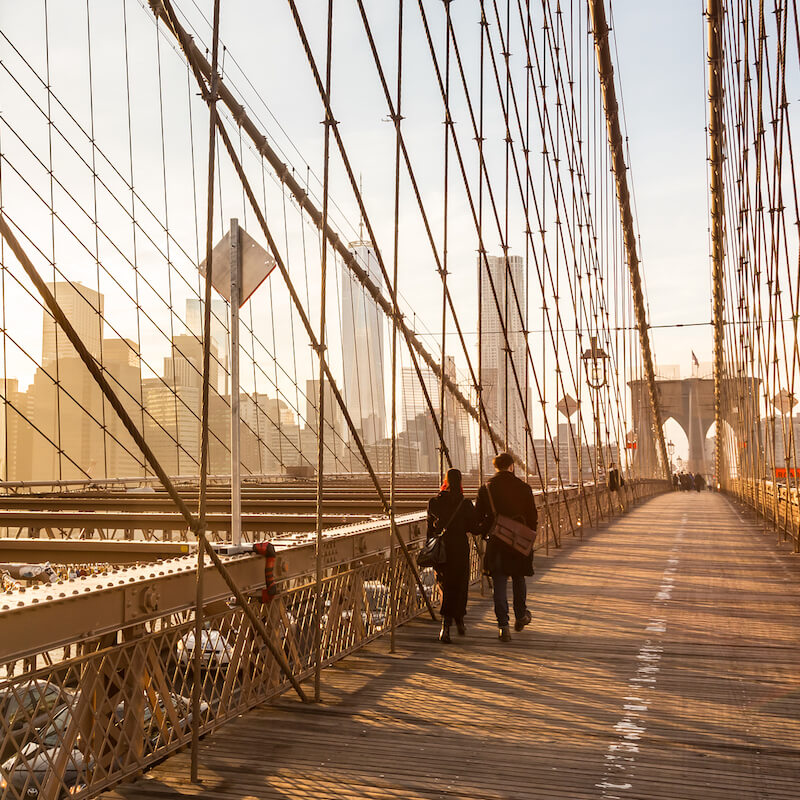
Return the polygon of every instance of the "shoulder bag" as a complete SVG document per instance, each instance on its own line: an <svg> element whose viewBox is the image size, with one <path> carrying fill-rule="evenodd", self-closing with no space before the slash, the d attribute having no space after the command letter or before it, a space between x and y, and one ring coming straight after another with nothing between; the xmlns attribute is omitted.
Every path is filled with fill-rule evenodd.
<svg viewBox="0 0 800 800"><path fill-rule="evenodd" d="M530 555L536 539L537 532L523 523L504 515L498 514L493 500L490 486L486 484L489 500L495 520L488 536L496 538L524 556Z"/></svg>
<svg viewBox="0 0 800 800"><path fill-rule="evenodd" d="M443 536L450 524L452 523L464 502L463 497L462 500L456 508L447 523L437 535L427 541L418 552L416 557L417 565L422 568L432 567L435 568L443 566L447 562L446 548Z"/></svg>

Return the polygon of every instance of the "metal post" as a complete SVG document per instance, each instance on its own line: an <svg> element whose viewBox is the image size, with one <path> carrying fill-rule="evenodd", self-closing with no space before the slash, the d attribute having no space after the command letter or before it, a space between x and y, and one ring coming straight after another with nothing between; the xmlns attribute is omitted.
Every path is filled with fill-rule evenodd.
<svg viewBox="0 0 800 800"><path fill-rule="evenodd" d="M241 276L242 258L240 232L238 219L234 218L230 221L231 313L230 337L231 353L231 542L234 548L241 546L241 468L240 445L240 388L239 365L239 317L241 290Z"/></svg>

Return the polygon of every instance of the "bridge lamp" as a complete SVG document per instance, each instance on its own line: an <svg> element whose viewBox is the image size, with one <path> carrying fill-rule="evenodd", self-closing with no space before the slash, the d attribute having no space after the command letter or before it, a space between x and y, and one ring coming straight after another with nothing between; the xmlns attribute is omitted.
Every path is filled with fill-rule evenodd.
<svg viewBox="0 0 800 800"><path fill-rule="evenodd" d="M675 444L671 439L667 444L667 448L670 460L670 471L672 472L674 471L673 464L673 457L675 449Z"/></svg>
<svg viewBox="0 0 800 800"><path fill-rule="evenodd" d="M609 356L598 343L596 335L591 337L591 347L585 350L581 356L585 366L588 385L597 392L595 411L596 415L595 424L595 460L599 474L603 464L600 425L600 389L607 384L607 363Z"/></svg>
<svg viewBox="0 0 800 800"><path fill-rule="evenodd" d="M607 384L607 363L610 357L598 343L596 336L592 336L591 343L591 347L585 350L581 356L581 359L584 363L587 375L587 382L591 388L598 390Z"/></svg>

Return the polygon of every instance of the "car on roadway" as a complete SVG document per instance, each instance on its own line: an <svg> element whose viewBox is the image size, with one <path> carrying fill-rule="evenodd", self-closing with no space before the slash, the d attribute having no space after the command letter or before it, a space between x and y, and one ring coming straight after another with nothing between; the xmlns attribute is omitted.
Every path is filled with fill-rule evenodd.
<svg viewBox="0 0 800 800"><path fill-rule="evenodd" d="M204 628L201 632L201 668L208 669L229 666L233 653L233 647L221 631L210 628ZM184 666L191 666L194 660L195 648L195 633L192 629L177 642L177 650L179 662Z"/></svg>
<svg viewBox="0 0 800 800"><path fill-rule="evenodd" d="M47 725L51 721L55 709L62 705L68 705L73 702L74 692L58 684L43 680L35 679L20 683L14 684L0 691L0 715L3 719L3 727L6 733L0 759L5 759L20 748L28 741L35 730Z"/></svg>

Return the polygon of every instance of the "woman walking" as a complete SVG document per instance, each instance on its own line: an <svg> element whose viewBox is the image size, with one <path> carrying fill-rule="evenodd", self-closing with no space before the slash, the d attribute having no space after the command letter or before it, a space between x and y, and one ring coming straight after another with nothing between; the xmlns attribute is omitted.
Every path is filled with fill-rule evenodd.
<svg viewBox="0 0 800 800"><path fill-rule="evenodd" d="M475 518L472 502L464 497L462 486L462 473L457 469L450 469L438 494L429 501L427 536L429 540L441 534L445 545L446 562L435 570L442 593L442 627L438 639L443 643L450 643L450 627L454 621L460 636L466 633L464 621L467 606L470 566L470 542L468 536L474 529Z"/></svg>

